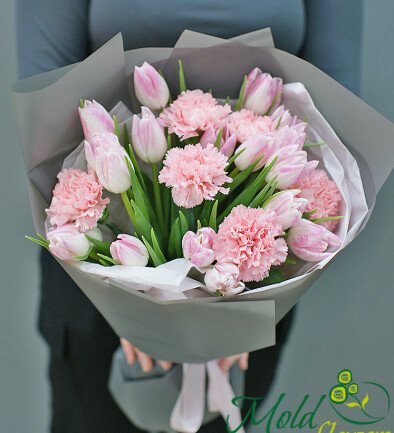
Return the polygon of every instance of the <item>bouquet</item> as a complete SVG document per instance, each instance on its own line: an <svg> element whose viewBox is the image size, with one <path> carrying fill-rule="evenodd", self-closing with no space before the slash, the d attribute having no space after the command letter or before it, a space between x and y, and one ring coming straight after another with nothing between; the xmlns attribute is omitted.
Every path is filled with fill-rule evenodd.
<svg viewBox="0 0 394 433"><path fill-rule="evenodd" d="M189 429L182 402L190 398L190 378L204 394L205 368L212 383L209 401L217 402L210 408L230 416L230 424L239 425L239 413L232 407L228 379L215 368L215 358L266 347L275 343L275 325L302 295L323 268L355 236L366 221L377 191L365 187L373 177L379 187L382 182L374 167L360 171L356 161L315 106L305 86L297 81L299 71L315 94L326 87L345 105L352 104L354 117L359 106L336 83L286 53L235 44L188 50L136 50L126 54L126 66L135 74L124 75L125 59L119 35L80 65L20 83L14 89L14 104L19 115L22 142L28 144L25 155L30 182L33 212L39 237L30 239L50 250L118 333L155 358L184 363L182 384L171 419L171 426L182 431L197 431L205 411L198 396L193 411L194 426ZM392 133L390 127L369 112L369 126L360 135L352 129L342 130L344 137L364 155L360 162L371 161L366 145L372 122L379 126L381 135ZM37 97L47 102L67 93L67 98L57 112L40 112ZM126 412L127 406L119 391L117 400ZM34 111L34 126L27 122L29 110ZM81 122L85 139L82 144L77 122ZM212 65L212 73L206 71L206 64ZM325 85L314 86L314 78ZM89 71L94 72L95 80L89 79ZM45 135L44 146L38 138ZM75 102L82 96L79 109Z"/></svg>

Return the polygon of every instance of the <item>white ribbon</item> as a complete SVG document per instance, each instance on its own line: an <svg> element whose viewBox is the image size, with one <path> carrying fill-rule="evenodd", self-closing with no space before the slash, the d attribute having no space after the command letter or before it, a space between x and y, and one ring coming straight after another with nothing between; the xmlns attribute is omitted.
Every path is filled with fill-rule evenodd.
<svg viewBox="0 0 394 433"><path fill-rule="evenodd" d="M204 417L205 405L205 399L206 375L208 378L208 389L207 402L209 412L219 412L225 420L228 420L229 427L234 430L240 425L242 420L239 408L231 403L234 396L234 392L229 381L229 374L222 371L218 366L218 361L214 360L206 363L198 364L183 364L183 373L181 390L172 412L170 420L171 427L176 431L184 433L196 433L201 426ZM243 426L237 431L240 433L245 433Z"/></svg>

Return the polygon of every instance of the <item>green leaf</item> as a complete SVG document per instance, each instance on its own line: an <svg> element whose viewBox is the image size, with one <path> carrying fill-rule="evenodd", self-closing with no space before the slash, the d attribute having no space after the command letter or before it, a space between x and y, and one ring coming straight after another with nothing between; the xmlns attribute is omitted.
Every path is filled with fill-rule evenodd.
<svg viewBox="0 0 394 433"><path fill-rule="evenodd" d="M369 396L367 392L364 398L361 403L363 409L365 409L365 407L369 400Z"/></svg>
<svg viewBox="0 0 394 433"><path fill-rule="evenodd" d="M156 267L164 263L164 262L161 261L159 257L154 250L150 244L144 236L142 236L142 240L146 247L152 260L155 267Z"/></svg>
<svg viewBox="0 0 394 433"><path fill-rule="evenodd" d="M150 242L151 238L151 232L152 226L139 207L134 200L130 200L130 202L134 212L135 225L135 229L139 237L145 236Z"/></svg>
<svg viewBox="0 0 394 433"><path fill-rule="evenodd" d="M97 251L103 254L111 256L110 255L110 247L111 243L109 242L101 241L94 238L90 236L85 234L85 237L96 247Z"/></svg>
<svg viewBox="0 0 394 433"><path fill-rule="evenodd" d="M123 145L127 152L128 149L129 143L130 145L129 132L126 124L125 122L123 129Z"/></svg>
<svg viewBox="0 0 394 433"><path fill-rule="evenodd" d="M314 143L305 143L303 146L303 148L314 147L318 147L327 143L323 142L316 142Z"/></svg>
<svg viewBox="0 0 394 433"><path fill-rule="evenodd" d="M100 258L99 261L99 263L103 266L108 267L110 266L105 260Z"/></svg>
<svg viewBox="0 0 394 433"><path fill-rule="evenodd" d="M105 254L97 253L97 257L98 256L102 259L113 265L117 265L118 264L113 258L106 255Z"/></svg>
<svg viewBox="0 0 394 433"><path fill-rule="evenodd" d="M216 233L217 227L217 214L218 204L218 200L216 200L213 205L209 219L209 225Z"/></svg>
<svg viewBox="0 0 394 433"><path fill-rule="evenodd" d="M154 229L152 227L151 232L152 245L154 250L161 262L164 263L166 262L166 259L162 251L155 233Z"/></svg>
<svg viewBox="0 0 394 433"><path fill-rule="evenodd" d="M189 229L189 225L187 220L183 212L181 211L179 211L179 217L181 233L182 238L183 236Z"/></svg>
<svg viewBox="0 0 394 433"><path fill-rule="evenodd" d="M235 189L242 183L246 180L253 171L253 170L263 157L264 156L261 156L249 166L244 170L239 173L233 178L233 182L228 185L228 186L232 192Z"/></svg>
<svg viewBox="0 0 394 433"><path fill-rule="evenodd" d="M48 248L49 243L46 243L40 239L38 239L25 235L25 238L45 248Z"/></svg>
<svg viewBox="0 0 394 433"><path fill-rule="evenodd" d="M351 408L357 407L361 407L359 403L355 402L348 402L350 403L345 403L345 405Z"/></svg>
<svg viewBox="0 0 394 433"><path fill-rule="evenodd" d="M133 147L131 143L129 143L127 147L128 149L128 153L132 164L132 168L134 168L134 170L141 184L144 188L145 192L147 192L145 182L142 173L140 169L134 152Z"/></svg>
<svg viewBox="0 0 394 433"><path fill-rule="evenodd" d="M197 230L200 230L202 226L200 221L198 218L197 223Z"/></svg>
<svg viewBox="0 0 394 433"><path fill-rule="evenodd" d="M245 74L242 85L240 90L238 99L234 109L235 111L239 111L243 106L244 102L244 95L247 81L247 77Z"/></svg>
<svg viewBox="0 0 394 433"><path fill-rule="evenodd" d="M342 216L331 216L333 217L328 217L313 219L311 219L312 222L317 223L329 221L333 221L342 219L344 217Z"/></svg>
<svg viewBox="0 0 394 433"><path fill-rule="evenodd" d="M187 90L186 82L184 73L182 61L180 60L178 60L179 68L179 89L180 93Z"/></svg>
<svg viewBox="0 0 394 433"><path fill-rule="evenodd" d="M208 221L212 209L213 203L214 202L207 200L205 201L204 201L199 215L199 219L202 223L204 220Z"/></svg>
<svg viewBox="0 0 394 433"><path fill-rule="evenodd" d="M318 210L316 209L314 209L308 212L305 212L302 217L303 218L308 218L312 215Z"/></svg>
<svg viewBox="0 0 394 433"><path fill-rule="evenodd" d="M171 259L176 259L174 258L182 257L182 251L181 242L182 240L180 222L179 218L180 217L176 218L171 228L169 239L169 254Z"/></svg>
<svg viewBox="0 0 394 433"><path fill-rule="evenodd" d="M84 100L82 99L80 99L79 104L80 108L84 108Z"/></svg>
<svg viewBox="0 0 394 433"><path fill-rule="evenodd" d="M279 283L285 280L285 276L283 272L279 269L275 268L272 267L269 272L269 275L262 282L264 287L265 286Z"/></svg>
<svg viewBox="0 0 394 433"><path fill-rule="evenodd" d="M222 137L223 133L223 132L222 128L220 128L216 139L214 144L216 148L220 150Z"/></svg>
<svg viewBox="0 0 394 433"><path fill-rule="evenodd" d="M233 155L228 161L228 163L226 167L226 169L227 171L229 167L238 157L239 156L247 149L245 148L244 148L240 150Z"/></svg>

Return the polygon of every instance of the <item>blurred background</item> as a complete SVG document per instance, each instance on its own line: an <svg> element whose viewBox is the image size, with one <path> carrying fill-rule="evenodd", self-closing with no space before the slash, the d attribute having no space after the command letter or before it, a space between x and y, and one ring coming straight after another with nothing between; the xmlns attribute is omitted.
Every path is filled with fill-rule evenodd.
<svg viewBox="0 0 394 433"><path fill-rule="evenodd" d="M286 408L295 410L306 393L318 398L335 386L337 372L344 368L350 368L358 381L369 380L384 384L394 398L394 347L392 334L394 327L394 275L392 262L394 257L393 204L394 178L392 174L379 194L373 215L366 229L342 254L340 259L335 262L310 289L300 302L294 326L280 365L274 387L269 397L265 399L263 410L271 408L281 393L286 393ZM0 141L0 220L1 245L0 260L0 431L7 433L45 433L49 431L50 401L47 373L48 352L37 330L37 311L39 294L38 251L35 245L24 240L23 234L34 234L27 193L27 186L20 149L8 98L8 88L17 78L14 0L1 0L0 7ZM364 2L364 18L362 80L362 98L390 120L394 121L394 25L394 0L359 0ZM393 429L393 409L389 418L379 425L379 430ZM332 413L328 405L320 409L321 419L329 419ZM262 426L256 426L253 432L262 432ZM355 426L348 425L348 429L354 431Z"/></svg>

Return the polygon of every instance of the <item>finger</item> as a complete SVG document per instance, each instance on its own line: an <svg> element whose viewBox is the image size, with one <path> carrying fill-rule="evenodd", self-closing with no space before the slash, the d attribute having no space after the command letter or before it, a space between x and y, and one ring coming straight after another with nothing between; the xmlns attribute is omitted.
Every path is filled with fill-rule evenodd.
<svg viewBox="0 0 394 433"><path fill-rule="evenodd" d="M125 339L121 337L120 342L122 347L128 364L133 365L136 359L134 351L132 344Z"/></svg>
<svg viewBox="0 0 394 433"><path fill-rule="evenodd" d="M244 353L240 355L238 362L240 369L245 371L246 370L248 369L248 363L249 353Z"/></svg>
<svg viewBox="0 0 394 433"><path fill-rule="evenodd" d="M238 359L239 355L233 355L228 357L220 359L218 363L219 367L224 372L228 372L232 366Z"/></svg>
<svg viewBox="0 0 394 433"><path fill-rule="evenodd" d="M151 357L143 352L136 348L135 347L136 355L141 367L144 372L149 372L153 367L153 361Z"/></svg>
<svg viewBox="0 0 394 433"><path fill-rule="evenodd" d="M170 369L172 367L172 363L168 361L159 360L157 361L160 366L166 371Z"/></svg>

